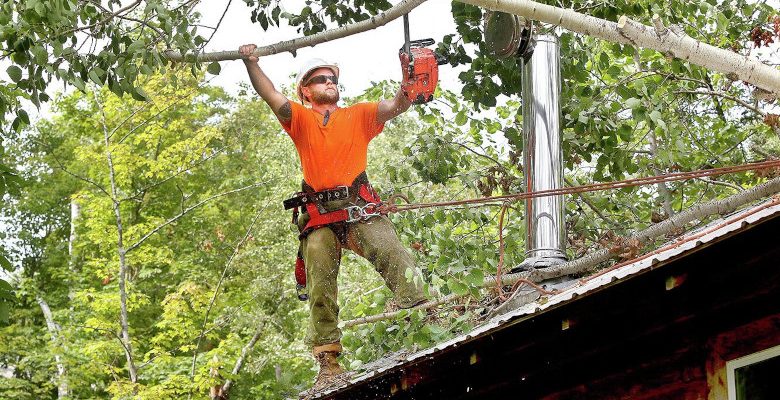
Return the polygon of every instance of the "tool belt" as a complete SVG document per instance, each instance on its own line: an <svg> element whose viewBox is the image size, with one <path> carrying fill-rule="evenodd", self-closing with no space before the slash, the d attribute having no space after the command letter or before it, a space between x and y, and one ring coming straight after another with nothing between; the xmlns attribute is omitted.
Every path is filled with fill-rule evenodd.
<svg viewBox="0 0 780 400"><path fill-rule="evenodd" d="M320 228L339 224L359 222L378 216L386 214L381 208L382 204L380 197L368 181L367 176L364 171L355 179L351 185L316 191L304 181L302 185L302 191L297 193L294 197L284 200L284 208L293 210L292 224L298 225L298 218L301 212L308 214L309 219L305 226L300 229L299 240L302 240L312 232ZM295 264L295 275L298 298L303 301L307 300L309 296L305 293L306 283L306 277L305 266L300 247L298 252ZM324 204L332 201L347 201L347 205L343 208L328 211ZM358 206L358 202L366 203Z"/></svg>

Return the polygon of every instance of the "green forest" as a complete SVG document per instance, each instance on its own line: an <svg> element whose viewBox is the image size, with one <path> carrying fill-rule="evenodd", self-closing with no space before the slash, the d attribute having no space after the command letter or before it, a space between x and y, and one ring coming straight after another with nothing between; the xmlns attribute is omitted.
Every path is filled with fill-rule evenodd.
<svg viewBox="0 0 780 400"><path fill-rule="evenodd" d="M293 145L266 104L250 89L235 95L209 83L219 64L169 62L162 50L200 51L209 38L196 32L195 1L22 0L0 4L0 61L10 80L0 82L0 112L5 116L0 139L0 298L0 399L211 399L214 388L229 387L230 399L275 399L293 397L310 386L316 370L303 340L308 309L296 296L293 272L298 233L281 202L300 189L300 163ZM561 30L562 121L566 187L780 158L780 111L775 94L734 77L655 51ZM433 102L417 106L389 123L369 148L368 174L383 199L402 193L413 203L456 200L523 192L520 59L493 59L483 41L483 9L454 0L450 10L458 31L436 40L452 66L464 66L461 92L438 90ZM388 353L423 349L471 330L501 301L494 287L482 287L497 272L501 203L424 209L390 215L400 237L416 259L429 297L462 296L437 308L435 324L421 311L344 328L345 366L356 373ZM567 256L575 260L698 204L742 192L780 174L769 170L566 196ZM761 1L567 1L543 2L614 22L623 15L650 25L653 14L700 42L756 58L777 70L780 16L776 3ZM385 0L309 0L301 10L285 10L280 0L244 0L254 10L249 17L266 31L288 23L306 37L365 20L394 6ZM342 322L395 310L392 295L368 261L346 251L338 280ZM502 230L506 267L524 260L523 202L510 203ZM394 96L399 82L386 80L342 104L385 99ZM29 117L43 102L51 107L51 116L35 120ZM683 229L644 246L643 253L683 233ZM294 99L294 79L276 85Z"/></svg>

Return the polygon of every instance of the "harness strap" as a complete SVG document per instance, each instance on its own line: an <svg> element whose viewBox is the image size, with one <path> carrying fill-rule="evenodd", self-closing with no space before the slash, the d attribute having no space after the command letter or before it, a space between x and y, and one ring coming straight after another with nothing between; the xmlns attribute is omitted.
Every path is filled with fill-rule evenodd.
<svg viewBox="0 0 780 400"><path fill-rule="evenodd" d="M333 212L320 213L316 203L307 203L305 206L310 218L306 225L301 233L301 237L303 237L310 232L319 228L333 223L345 221L351 219L348 209L344 209L332 211Z"/></svg>
<svg viewBox="0 0 780 400"><path fill-rule="evenodd" d="M351 186L343 186L316 192L303 181L303 187L304 191L297 193L295 197L284 201L285 209L293 208L293 223L296 224L300 211L304 208L309 217L307 224L301 231L299 237L300 241L313 231L329 225L344 222L349 223L356 222L376 216L388 214L381 209L382 202L378 194L368 181L365 173L361 173ZM296 288L298 292L298 298L303 301L307 300L308 296L306 292L306 269L303 257L299 248L295 264L295 272ZM327 212L322 204L329 201L349 199L351 196L353 203L342 209ZM362 200L367 204L361 206L353 204L358 198Z"/></svg>

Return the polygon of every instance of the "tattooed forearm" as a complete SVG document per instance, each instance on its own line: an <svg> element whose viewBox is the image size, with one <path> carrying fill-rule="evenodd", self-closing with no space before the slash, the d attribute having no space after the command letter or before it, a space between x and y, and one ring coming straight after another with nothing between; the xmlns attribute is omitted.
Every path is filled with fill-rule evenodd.
<svg viewBox="0 0 780 400"><path fill-rule="evenodd" d="M292 117L292 112L291 107L289 101L287 101L280 107L279 108L276 113L280 120L285 121L290 121Z"/></svg>

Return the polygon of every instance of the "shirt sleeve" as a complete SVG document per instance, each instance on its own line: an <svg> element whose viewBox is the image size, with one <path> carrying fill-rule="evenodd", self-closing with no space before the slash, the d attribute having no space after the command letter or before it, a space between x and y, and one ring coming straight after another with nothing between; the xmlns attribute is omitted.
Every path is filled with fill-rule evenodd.
<svg viewBox="0 0 780 400"><path fill-rule="evenodd" d="M283 128L294 141L299 134L300 130L301 120L304 114L305 108L301 104L294 101L289 101L291 108L291 113L292 115L290 121L285 122L281 120L278 120Z"/></svg>
<svg viewBox="0 0 780 400"><path fill-rule="evenodd" d="M383 131L384 123L380 123L377 121L378 103L376 102L369 103L360 103L361 108L363 112L365 128L366 138L367 142L371 140Z"/></svg>

